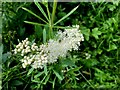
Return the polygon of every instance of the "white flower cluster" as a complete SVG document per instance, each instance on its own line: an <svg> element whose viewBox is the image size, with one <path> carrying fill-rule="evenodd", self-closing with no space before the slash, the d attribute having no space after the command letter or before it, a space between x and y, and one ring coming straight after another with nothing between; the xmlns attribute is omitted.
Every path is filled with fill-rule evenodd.
<svg viewBox="0 0 120 90"><path fill-rule="evenodd" d="M23 43L20 42L13 51L14 51L14 54L20 53L21 56L24 56L23 59L20 60L22 63L23 68L26 68L27 65L30 65L34 68L43 68L44 64L47 64L47 56L48 55L44 54L44 47L45 49L46 45L40 45L40 47L37 46L36 43L33 43L32 46L28 40L28 38L27 38L23 41L21 42Z"/></svg>
<svg viewBox="0 0 120 90"><path fill-rule="evenodd" d="M48 43L48 47L46 48L46 52L47 50L49 51L48 56L48 61L49 63L53 63L57 61L58 57L65 57L68 52L68 51L72 51L72 49L74 50L78 50L79 46L80 46L80 42L85 40L84 39L84 38L79 29L79 26L74 26L74 28L72 29L65 29L64 32L60 31L58 31L56 35L57 39L58 40L52 40L50 39Z"/></svg>
<svg viewBox="0 0 120 90"><path fill-rule="evenodd" d="M73 29L65 29L65 31L64 32L60 31L57 32L56 37L58 39L53 40L55 39L50 39L47 44L43 44L39 46L36 45L36 43L33 43L31 46L30 43L27 38L23 41L21 42L23 43L19 43L13 51L14 51L14 54L20 53L22 57L23 56L24 56L22 60L21 60L23 68L26 68L27 65L31 65L32 67L38 69L36 68L40 68L42 69L45 64L55 63L59 57L66 57L66 54L69 52L67 51L78 50L81 41L84 41L84 38L79 29L79 28L78 24L77 26L74 26Z"/></svg>
<svg viewBox="0 0 120 90"><path fill-rule="evenodd" d="M21 56L23 56L29 52L31 51L30 48L29 44L30 42L29 43L28 38L27 38L23 41L21 42L23 43L19 43L13 51L14 51L14 54L18 54L16 53L21 52Z"/></svg>

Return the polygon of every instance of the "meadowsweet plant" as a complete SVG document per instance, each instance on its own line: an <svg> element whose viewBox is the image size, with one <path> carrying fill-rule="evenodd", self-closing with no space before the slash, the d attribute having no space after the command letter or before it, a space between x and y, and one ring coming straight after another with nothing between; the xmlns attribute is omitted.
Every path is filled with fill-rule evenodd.
<svg viewBox="0 0 120 90"><path fill-rule="evenodd" d="M45 64L49 64L57 62L57 59L58 61L59 57L63 57L65 58L68 52L73 50L77 50L79 49L78 47L80 46L80 42L85 40L84 39L84 38L82 34L79 29L79 25L76 25L75 27L74 25L72 29L66 29L62 32L60 29L55 36L55 38L54 39L50 39L47 43L40 45L38 45L35 43L32 44L29 40L28 42L28 38L27 38L18 44L14 50L13 49L14 53L15 54L19 54L23 57L20 61L22 62L22 67L25 68L29 65L36 69L39 68L43 68Z"/></svg>

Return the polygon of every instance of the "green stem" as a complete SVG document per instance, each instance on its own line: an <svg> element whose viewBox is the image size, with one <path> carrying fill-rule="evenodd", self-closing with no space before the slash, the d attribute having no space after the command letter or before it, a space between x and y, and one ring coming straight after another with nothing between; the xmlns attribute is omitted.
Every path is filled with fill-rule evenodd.
<svg viewBox="0 0 120 90"><path fill-rule="evenodd" d="M53 26L55 14L57 5L57 0L54 0L52 13L52 18L51 23Z"/></svg>
<svg viewBox="0 0 120 90"><path fill-rule="evenodd" d="M51 36L50 34L51 38L53 38L53 24L54 26L53 22L54 24L54 19L56 10L57 4L57 0L54 0L53 7L51 20L50 27L50 32Z"/></svg>

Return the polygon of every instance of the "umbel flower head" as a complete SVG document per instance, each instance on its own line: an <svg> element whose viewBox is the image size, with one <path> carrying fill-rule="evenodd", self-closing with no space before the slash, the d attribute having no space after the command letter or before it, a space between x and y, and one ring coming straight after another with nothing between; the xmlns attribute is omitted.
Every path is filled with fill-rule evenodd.
<svg viewBox="0 0 120 90"><path fill-rule="evenodd" d="M79 29L79 25L76 25L75 27L74 25L72 29L65 29L64 32L60 31L58 31L55 37L56 38L58 39L50 39L48 42L48 43L40 45L41 46L37 46L36 43L30 44L30 40L29 42L27 37L24 41L23 41L19 43L13 51L14 51L14 54L20 53L20 55L24 58L20 60L22 63L23 68L26 68L27 65L29 65L36 69L39 68L43 68L45 64L49 64L57 62L58 58L61 57L66 57L67 53L70 51L74 50L78 50L80 45L80 42L85 40L84 39L83 34L81 33Z"/></svg>

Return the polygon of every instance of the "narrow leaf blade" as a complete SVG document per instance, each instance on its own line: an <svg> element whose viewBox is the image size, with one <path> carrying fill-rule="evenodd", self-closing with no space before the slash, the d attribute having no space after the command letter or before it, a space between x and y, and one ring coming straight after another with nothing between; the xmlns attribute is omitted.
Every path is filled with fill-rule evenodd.
<svg viewBox="0 0 120 90"><path fill-rule="evenodd" d="M40 4L38 2L34 2L35 4L44 16L48 21L49 21L47 16Z"/></svg>
<svg viewBox="0 0 120 90"><path fill-rule="evenodd" d="M53 25L55 25L59 23L66 18L72 14L79 6L76 7L69 12L69 13L59 20Z"/></svg>
<svg viewBox="0 0 120 90"><path fill-rule="evenodd" d="M59 73L54 70L53 69L54 74L58 77L59 80L63 80L63 79L60 75Z"/></svg>
<svg viewBox="0 0 120 90"><path fill-rule="evenodd" d="M36 17L46 23L47 23L47 22L37 15L30 10L29 10L26 8L22 7L22 9L28 12Z"/></svg>
<svg viewBox="0 0 120 90"><path fill-rule="evenodd" d="M28 71L27 76L31 74L33 72L34 68L32 68Z"/></svg>

